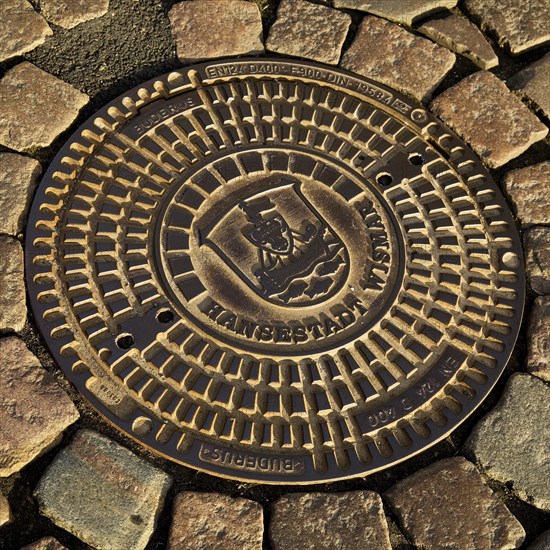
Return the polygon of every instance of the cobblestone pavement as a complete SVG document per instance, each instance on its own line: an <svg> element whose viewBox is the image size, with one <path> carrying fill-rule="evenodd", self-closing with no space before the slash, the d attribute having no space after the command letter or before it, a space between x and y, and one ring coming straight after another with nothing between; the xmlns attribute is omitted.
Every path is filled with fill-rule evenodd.
<svg viewBox="0 0 550 550"><path fill-rule="evenodd" d="M550 3L546 0L318 0L223 0L0 0L0 549L59 549L64 548L139 549L381 548L550 549L550 327ZM343 67L383 82L421 101L468 142L492 172L507 198L523 234L529 283L526 312L518 346L500 382L479 410L445 441L398 466L365 478L309 487L261 486L222 480L178 466L148 452L114 430L87 405L64 378L41 344L31 314L27 311L23 272L25 218L38 180L72 130L106 102L147 79L198 59L264 54L296 56Z"/></svg>

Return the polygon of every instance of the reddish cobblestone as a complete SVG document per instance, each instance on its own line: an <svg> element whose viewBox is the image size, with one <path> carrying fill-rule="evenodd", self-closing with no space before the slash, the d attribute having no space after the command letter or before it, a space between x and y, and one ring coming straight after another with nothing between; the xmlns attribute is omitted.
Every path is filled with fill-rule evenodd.
<svg viewBox="0 0 550 550"><path fill-rule="evenodd" d="M388 528L380 496L376 492L366 491L352 491L343 493L330 494L320 493L300 493L285 495L272 504L272 513L269 528L269 536L274 550L284 550L292 548L304 550L330 550L336 548L346 549L361 548L365 550L391 550Z"/></svg>
<svg viewBox="0 0 550 550"><path fill-rule="evenodd" d="M174 502L168 545L169 550L208 548L210 550L261 550L263 537L263 511L260 505L252 501L241 498L232 498L223 494L211 493L184 492L177 495Z"/></svg>
<svg viewBox="0 0 550 550"><path fill-rule="evenodd" d="M55 138L72 124L80 111L88 102L88 97L68 84L27 62L23 62L8 71L0 81L0 144L18 151L24 152L51 145Z"/></svg>
<svg viewBox="0 0 550 550"><path fill-rule="evenodd" d="M341 50L351 23L351 17L336 10L302 0L282 0L277 11L277 18L271 28L266 44L267 49L284 55L298 56L329 64L337 64L340 58Z"/></svg>
<svg viewBox="0 0 550 550"><path fill-rule="evenodd" d="M0 494L0 528L12 522L13 520L13 515L8 501L6 497Z"/></svg>
<svg viewBox="0 0 550 550"><path fill-rule="evenodd" d="M525 151L534 143L543 139L548 133L548 129L506 86L503 82L490 72L478 72L466 78L444 92L432 101L430 108L434 113L459 134L490 167L498 168Z"/></svg>
<svg viewBox="0 0 550 550"><path fill-rule="evenodd" d="M64 430L79 418L79 413L64 391L41 365L37 358L27 349L23 341L16 337L0 338L0 477L10 476L59 443Z"/></svg>
<svg viewBox="0 0 550 550"><path fill-rule="evenodd" d="M530 373L550 383L550 296L539 296L534 302L529 313L527 338L528 350L527 355L526 370Z"/></svg>
<svg viewBox="0 0 550 550"><path fill-rule="evenodd" d="M503 186L511 201L515 208L518 217L523 224L543 224L549 222L550 202L550 161L546 161L538 164L511 171L506 174L503 180Z"/></svg>
<svg viewBox="0 0 550 550"><path fill-rule="evenodd" d="M461 457L438 461L399 482L388 491L384 495L398 518L403 530L412 540L414 544L422 548L458 550L518 549L525 538L525 531L521 525L485 483L474 465Z"/></svg>
<svg viewBox="0 0 550 550"><path fill-rule="evenodd" d="M21 548L21 550L69 550L65 546L60 543L53 537L45 537L33 543Z"/></svg>
<svg viewBox="0 0 550 550"><path fill-rule="evenodd" d="M526 270L528 279L533 290L539 294L546 295L550 294L550 227L534 226L524 233L524 242L526 262Z"/></svg>
<svg viewBox="0 0 550 550"><path fill-rule="evenodd" d="M353 43L344 55L341 64L346 69L379 81L405 93L420 101L429 98L433 91L451 69L455 61L455 54L439 46L426 39L419 37L392 23L376 17L368 16L363 19ZM418 67L423 67L420 72Z"/></svg>
<svg viewBox="0 0 550 550"><path fill-rule="evenodd" d="M241 0L193 0L178 3L172 7L168 15L176 43L177 55L181 62L187 63L199 60L247 54L255 54L264 52L262 40L262 26L261 17L258 6L254 3Z"/></svg>

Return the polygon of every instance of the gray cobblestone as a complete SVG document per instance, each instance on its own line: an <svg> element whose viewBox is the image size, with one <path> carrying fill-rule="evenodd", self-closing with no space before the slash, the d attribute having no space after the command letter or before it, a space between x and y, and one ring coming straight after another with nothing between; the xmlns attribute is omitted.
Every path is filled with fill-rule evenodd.
<svg viewBox="0 0 550 550"><path fill-rule="evenodd" d="M503 483L511 483L513 491L523 500L542 510L550 511L550 485L548 481L548 467L550 460L548 445L550 438L550 389L539 378L526 374L514 374L508 381L501 399L495 408L478 422L465 444L465 451L474 456L488 476Z"/></svg>
<svg viewBox="0 0 550 550"><path fill-rule="evenodd" d="M70 29L82 23L101 17L107 13L109 6L109 0L40 0L40 4L41 12L47 20L66 29Z"/></svg>
<svg viewBox="0 0 550 550"><path fill-rule="evenodd" d="M41 512L59 526L75 535L84 542L100 550L144 550L155 528L171 479L168 475L109 439L93 431L81 430L73 439L71 444L60 452L41 479L35 493Z"/></svg>

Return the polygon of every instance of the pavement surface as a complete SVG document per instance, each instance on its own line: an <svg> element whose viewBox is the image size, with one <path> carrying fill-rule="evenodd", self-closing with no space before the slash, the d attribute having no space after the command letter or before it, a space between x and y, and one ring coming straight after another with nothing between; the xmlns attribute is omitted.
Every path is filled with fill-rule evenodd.
<svg viewBox="0 0 550 550"><path fill-rule="evenodd" d="M39 548L104 549L219 548L328 548L459 549L550 548L550 404L550 139L550 4L544 0L387 1L222 0L2 0L0 15L0 549ZM31 313L25 307L22 246L28 208L39 178L73 130L107 102L144 81L198 59L263 54L296 56L344 67L383 82L420 101L463 137L483 160L506 195L523 236L529 284L524 322L516 348L503 376L482 406L447 439L403 464L365 478L308 487L249 485L208 476L164 460L126 438L93 411L62 375L41 342Z"/></svg>

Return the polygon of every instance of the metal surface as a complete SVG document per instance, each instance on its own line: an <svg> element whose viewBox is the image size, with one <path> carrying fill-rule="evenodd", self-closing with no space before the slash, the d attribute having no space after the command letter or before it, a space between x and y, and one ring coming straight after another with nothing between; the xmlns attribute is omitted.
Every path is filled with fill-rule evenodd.
<svg viewBox="0 0 550 550"><path fill-rule="evenodd" d="M520 325L524 298L523 263L518 235L509 210L490 176L462 141L423 108L383 85L331 68L289 60L255 59L211 62L170 73L134 89L101 110L71 137L45 175L34 202L27 232L27 281L36 321L49 348L71 381L106 418L138 441L175 461L216 475L266 483L312 483L363 475L395 464L439 441L469 415L492 388L510 356Z"/></svg>

